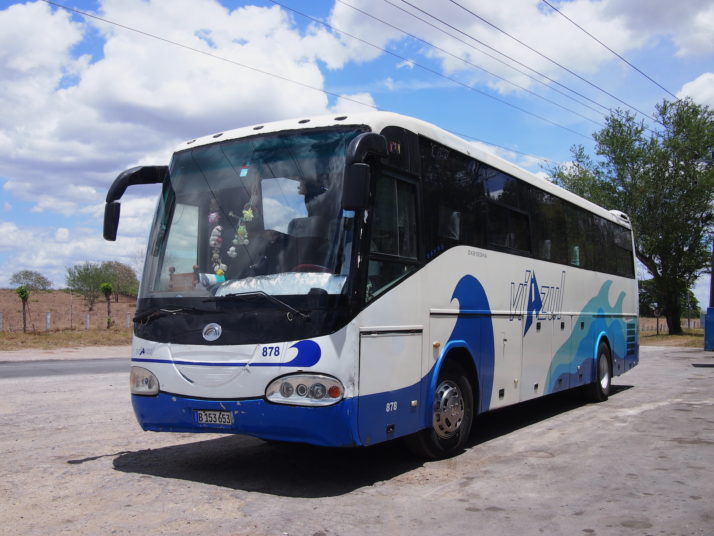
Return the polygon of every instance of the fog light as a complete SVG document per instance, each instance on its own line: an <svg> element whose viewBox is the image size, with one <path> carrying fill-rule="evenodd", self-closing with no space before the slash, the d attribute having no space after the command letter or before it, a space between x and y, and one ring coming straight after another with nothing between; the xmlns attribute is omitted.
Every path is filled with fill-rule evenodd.
<svg viewBox="0 0 714 536"><path fill-rule="evenodd" d="M296 394L299 396L303 397L307 396L308 392L308 387L304 384L298 384L296 388Z"/></svg>

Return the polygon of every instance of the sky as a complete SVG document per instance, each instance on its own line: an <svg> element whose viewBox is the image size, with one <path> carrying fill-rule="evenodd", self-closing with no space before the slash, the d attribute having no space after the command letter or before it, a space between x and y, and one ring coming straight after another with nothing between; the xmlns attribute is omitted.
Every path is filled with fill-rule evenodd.
<svg viewBox="0 0 714 536"><path fill-rule="evenodd" d="M570 161L570 146L581 144L592 154L592 133L601 128L609 109L628 109L650 125L656 103L687 97L714 108L714 0L548 0L312 0L256 1L202 0L74 0L10 2L0 0L0 288L8 287L11 274L23 269L39 271L62 289L67 268L79 263L118 260L139 269L156 199L156 187L132 187L123 198L118 241L104 242L101 229L106 191L119 172L140 164L166 164L180 142L224 130L282 119L379 109L416 117L456 133L534 173L546 176L546 167ZM709 304L709 275L699 278L694 291L703 307Z"/></svg>

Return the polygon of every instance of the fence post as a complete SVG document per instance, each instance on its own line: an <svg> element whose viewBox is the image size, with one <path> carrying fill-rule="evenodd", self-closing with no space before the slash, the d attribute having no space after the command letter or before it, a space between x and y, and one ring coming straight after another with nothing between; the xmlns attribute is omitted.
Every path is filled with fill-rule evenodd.
<svg viewBox="0 0 714 536"><path fill-rule="evenodd" d="M130 312L127 312L126 315L126 328L130 328L131 326L131 320L132 316Z"/></svg>
<svg viewBox="0 0 714 536"><path fill-rule="evenodd" d="M4 330L4 319L3 314L4 313L0 312L0 332L3 332Z"/></svg>
<svg viewBox="0 0 714 536"><path fill-rule="evenodd" d="M88 330L90 329L90 315L88 312L85 316L85 329Z"/></svg>
<svg viewBox="0 0 714 536"><path fill-rule="evenodd" d="M51 319L52 313L50 312L46 312L45 315L45 331L50 331L51 329Z"/></svg>

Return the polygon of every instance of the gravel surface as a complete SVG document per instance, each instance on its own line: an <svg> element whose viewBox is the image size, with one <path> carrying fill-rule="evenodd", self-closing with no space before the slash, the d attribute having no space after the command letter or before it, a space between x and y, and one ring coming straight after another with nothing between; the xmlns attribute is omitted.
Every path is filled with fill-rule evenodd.
<svg viewBox="0 0 714 536"><path fill-rule="evenodd" d="M273 444L249 437L141 432L133 416L125 373L0 378L0 531L4 536L87 535L267 535L326 536L470 534L497 535L711 535L714 524L714 478L714 354L697 350L643 347L640 366L616 380L614 393L605 404L585 404L577 394L562 394L488 414L477 419L467 450L453 459L426 463L407 455L399 442L362 449L323 449L297 445Z"/></svg>

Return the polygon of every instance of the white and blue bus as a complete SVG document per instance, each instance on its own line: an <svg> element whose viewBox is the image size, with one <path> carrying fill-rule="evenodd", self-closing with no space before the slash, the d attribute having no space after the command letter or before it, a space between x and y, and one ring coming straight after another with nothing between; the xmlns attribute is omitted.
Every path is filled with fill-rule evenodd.
<svg viewBox="0 0 714 536"><path fill-rule="evenodd" d="M411 448L425 457L440 458L462 451L476 414L568 389L583 387L596 401L608 398L611 379L638 364L638 297L631 227L625 214L603 209L424 121L389 113L377 112L278 122L239 129L185 142L177 149L168 166L142 166L120 173L107 195L103 236L116 239L121 196L130 184L163 184L151 230L134 325L131 376L132 407L144 431L243 433L265 439L331 446L362 446L404 437Z"/></svg>

